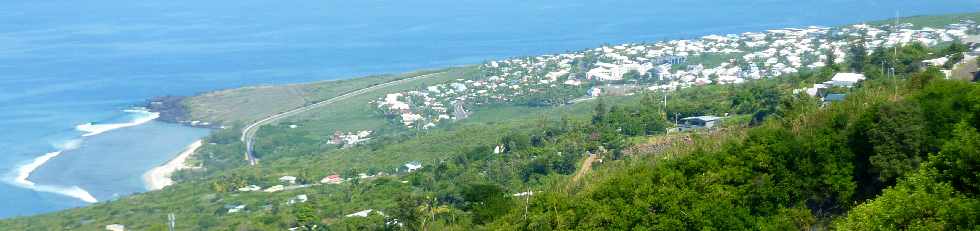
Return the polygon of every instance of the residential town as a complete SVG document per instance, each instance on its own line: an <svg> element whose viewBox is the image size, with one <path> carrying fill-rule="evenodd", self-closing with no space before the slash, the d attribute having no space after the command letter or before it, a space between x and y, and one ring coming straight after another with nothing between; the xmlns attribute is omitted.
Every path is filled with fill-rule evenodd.
<svg viewBox="0 0 980 231"><path fill-rule="evenodd" d="M863 46L869 54L877 48L914 43L932 46L964 40L979 29L975 21L965 20L942 28L921 27L907 23L896 26L860 24L836 28L813 26L802 28L790 28L722 35L707 35L698 39L678 40L608 46L572 53L521 58L487 62L480 67L483 76L473 79L458 79L414 90L389 94L375 101L376 106L391 120L408 128L426 129L466 117L466 110L484 105L502 103L514 103L534 106L567 104L582 99L617 92L643 90L666 91L711 84L737 84L757 79L772 78L845 62L850 47ZM819 89L835 86L851 86L865 77L856 74L835 76L834 80L797 91L815 96ZM930 61L939 64L948 60L944 59Z"/></svg>
<svg viewBox="0 0 980 231"><path fill-rule="evenodd" d="M807 70L814 70L832 63L844 63L850 48L859 42L869 54L876 48L913 43L931 46L963 40L975 35L980 28L976 22L966 21L941 28L915 28L910 24L903 24L895 28L862 24L838 28L818 27L792 28L737 34L704 36L699 39L666 41L647 44L627 44L603 47L567 54L549 55L488 62L480 66L482 76L475 79L458 79L414 90L388 94L372 103L391 120L407 128L426 129L469 117L471 109L486 105L505 103L519 103L533 106L565 104L609 94L626 94L637 91L669 91L712 84L738 84L762 78L774 78ZM330 174L315 182L308 182L294 176L280 176L273 185L267 187L251 184L236 189L240 193L285 193L293 190L317 186L339 185L356 179L366 180L390 175L384 171L371 175L360 173L346 178L336 174ZM794 90L794 94L803 94L820 98L824 103L843 100L846 95L829 93L830 88L851 88L867 78L863 74L843 72L835 74L829 81L813 84ZM373 130L336 131L328 143L348 147L370 140ZM711 128L724 117L707 116L684 117L674 130L681 131ZM409 161L392 170L396 173L411 173L424 167L420 161ZM232 203L224 206L224 212L229 214L248 212L251 208L243 203ZM279 203L289 206L305 203L311 198L306 194L297 194ZM381 210L365 209L345 215L345 217L365 217L375 214L386 216ZM943 66L950 58L944 57L923 62L928 65ZM114 224L106 226L106 230L121 230L125 226ZM516 197L531 196L533 191L512 194ZM505 147L496 145L493 154L504 152ZM270 209L274 202L270 202L257 209ZM974 60L980 48L971 52Z"/></svg>

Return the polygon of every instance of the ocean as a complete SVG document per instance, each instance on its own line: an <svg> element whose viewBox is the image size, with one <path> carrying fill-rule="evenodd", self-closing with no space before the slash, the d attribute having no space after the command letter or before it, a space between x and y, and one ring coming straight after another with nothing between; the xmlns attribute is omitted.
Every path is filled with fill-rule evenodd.
<svg viewBox="0 0 980 231"><path fill-rule="evenodd" d="M217 0L210 1L6 0L0 8L0 175L1 218L55 211L144 191L141 174L177 155L184 147L210 131L157 122L154 114L133 108L157 95L190 95L213 90L260 84L278 84L342 78L478 63L491 59L546 54L591 48L606 44L652 41L810 25L832 26L894 17L898 10L902 16L980 11L980 2L975 0L955 1L942 0L806 1L775 0L637 1L498 0L494 1L445 0L431 1L297 1Z"/></svg>

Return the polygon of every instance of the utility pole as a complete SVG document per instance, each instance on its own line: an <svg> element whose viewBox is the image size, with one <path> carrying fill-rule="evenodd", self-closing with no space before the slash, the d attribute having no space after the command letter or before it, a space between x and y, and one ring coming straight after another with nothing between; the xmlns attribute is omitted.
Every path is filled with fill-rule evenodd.
<svg viewBox="0 0 980 231"><path fill-rule="evenodd" d="M893 99L897 99L897 77L895 73L895 68L891 66L890 70L893 82L894 91L893 95Z"/></svg>
<svg viewBox="0 0 980 231"><path fill-rule="evenodd" d="M895 24L893 28L893 34L897 34L899 25L899 15L900 15L899 11L896 10L896 13ZM894 48L894 55L893 57L897 59L897 50L898 46L901 42L902 41L897 41L896 45Z"/></svg>
<svg viewBox="0 0 980 231"><path fill-rule="evenodd" d="M890 70L892 77L894 90L893 99L897 99L897 77L895 74L895 63L897 63L897 51L898 47L901 43L901 41L897 41L897 42L893 49L894 51L893 60L893 64L891 68L890 66ZM899 21L900 11L896 10L896 12L895 25L893 29L894 31L893 33L897 34L899 25Z"/></svg>
<svg viewBox="0 0 980 231"><path fill-rule="evenodd" d="M527 217L529 204L529 200L532 195L530 192L531 192L531 190L528 186L528 192L525 198L525 206L523 218L526 223Z"/></svg>

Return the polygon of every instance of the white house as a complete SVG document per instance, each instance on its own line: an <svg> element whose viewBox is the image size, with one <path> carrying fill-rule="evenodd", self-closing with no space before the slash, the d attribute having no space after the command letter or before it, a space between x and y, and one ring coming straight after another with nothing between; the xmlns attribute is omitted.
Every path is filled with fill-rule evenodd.
<svg viewBox="0 0 980 231"><path fill-rule="evenodd" d="M238 189L238 191L242 192L257 191L261 190L261 187L254 185L250 185Z"/></svg>
<svg viewBox="0 0 980 231"><path fill-rule="evenodd" d="M863 74L853 73L837 73L832 77L831 81L833 86L846 87L851 87L855 84L866 79L866 78Z"/></svg>
<svg viewBox="0 0 980 231"><path fill-rule="evenodd" d="M111 224L105 226L105 229L111 231L125 231L125 226L120 224Z"/></svg>
<svg viewBox="0 0 980 231"><path fill-rule="evenodd" d="M274 185L276 186L272 186L262 191L267 192L276 192L281 191L285 189L285 186L281 185Z"/></svg>
<svg viewBox="0 0 980 231"><path fill-rule="evenodd" d="M709 129L714 127L716 123L720 121L723 117L709 116L698 116L692 117L682 118L679 127L681 131L693 130L696 129L707 128Z"/></svg>
<svg viewBox="0 0 980 231"><path fill-rule="evenodd" d="M300 194L295 197L290 199L287 203L288 204L292 204L303 203L307 201L308 200L308 196L305 194Z"/></svg>
<svg viewBox="0 0 980 231"><path fill-rule="evenodd" d="M921 61L924 63L933 66L943 66L948 60L948 58L946 57L939 57L939 58L927 60Z"/></svg>
<svg viewBox="0 0 980 231"><path fill-rule="evenodd" d="M407 172L412 172L422 168L423 167L420 162L416 161L412 161L414 162L410 162L403 165Z"/></svg>
<svg viewBox="0 0 980 231"><path fill-rule="evenodd" d="M243 211L246 207L246 205L238 205L228 209L228 213L235 213Z"/></svg>
<svg viewBox="0 0 980 231"><path fill-rule="evenodd" d="M346 217L368 217L372 212L376 212L373 209L366 209L368 210L364 210L350 214L346 215ZM378 213L382 215L384 214L379 211L376 213Z"/></svg>
<svg viewBox="0 0 980 231"><path fill-rule="evenodd" d="M297 179L296 177L292 176L282 176L284 177L280 177L279 180L281 182L291 184L295 184Z"/></svg>
<svg viewBox="0 0 980 231"><path fill-rule="evenodd" d="M327 184L339 184L343 182L343 180L339 175L333 174L335 175L331 175L327 176L320 180L320 183Z"/></svg>

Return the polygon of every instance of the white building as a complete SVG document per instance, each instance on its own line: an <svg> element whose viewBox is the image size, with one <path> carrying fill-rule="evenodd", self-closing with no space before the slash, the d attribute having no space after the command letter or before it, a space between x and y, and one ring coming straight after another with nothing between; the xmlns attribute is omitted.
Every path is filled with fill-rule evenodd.
<svg viewBox="0 0 980 231"><path fill-rule="evenodd" d="M257 191L261 190L261 187L254 185L248 185L250 186L243 187L238 189L238 191L243 192Z"/></svg>
<svg viewBox="0 0 980 231"><path fill-rule="evenodd" d="M364 210L350 214L346 215L346 217L368 217L372 212L376 212L373 209L366 209L368 210ZM383 213L379 212L376 213L378 213L383 215Z"/></svg>
<svg viewBox="0 0 980 231"><path fill-rule="evenodd" d="M281 191L285 189L285 186L281 185L277 185L270 187L262 191L271 193L272 192L276 192Z"/></svg>
<svg viewBox="0 0 980 231"><path fill-rule="evenodd" d="M295 197L290 199L287 203L288 204L292 204L303 203L307 201L308 201L308 196L305 194L300 194Z"/></svg>
<svg viewBox="0 0 980 231"><path fill-rule="evenodd" d="M235 213L243 211L246 207L246 205L238 205L231 208L229 208L227 213Z"/></svg>
<svg viewBox="0 0 980 231"><path fill-rule="evenodd" d="M279 180L281 182L291 184L295 184L297 179L296 177L292 176L282 176L284 177L280 177Z"/></svg>
<svg viewBox="0 0 980 231"><path fill-rule="evenodd" d="M105 226L105 229L111 231L125 231L125 226L120 224L111 224Z"/></svg>
<svg viewBox="0 0 980 231"><path fill-rule="evenodd" d="M416 161L412 161L414 162L407 163L402 166L409 172L412 172L422 168L423 167L422 164Z"/></svg>
<svg viewBox="0 0 980 231"><path fill-rule="evenodd" d="M833 86L846 87L851 87L861 81L865 80L867 78L863 74L853 73L836 73L832 78L830 82L832 82Z"/></svg>

